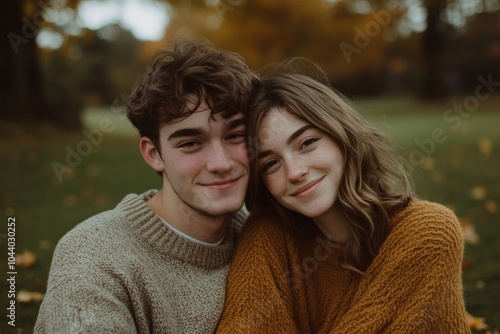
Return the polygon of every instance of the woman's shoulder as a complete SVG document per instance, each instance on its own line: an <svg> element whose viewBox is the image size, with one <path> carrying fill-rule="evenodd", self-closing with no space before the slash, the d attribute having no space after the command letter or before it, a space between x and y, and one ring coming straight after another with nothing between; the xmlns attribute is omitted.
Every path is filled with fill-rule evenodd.
<svg viewBox="0 0 500 334"><path fill-rule="evenodd" d="M288 223L284 222L280 217L274 215L256 214L251 213L244 224L242 230L241 235L249 235L247 234L255 235L267 235L271 236L282 235L287 235L293 233Z"/></svg>
<svg viewBox="0 0 500 334"><path fill-rule="evenodd" d="M398 211L391 219L398 225L398 223L423 222L439 222L443 224L453 226L458 225L458 220L454 212L449 208L441 204L423 200L414 200L408 204L408 206Z"/></svg>
<svg viewBox="0 0 500 334"><path fill-rule="evenodd" d="M422 200L414 200L406 207L395 214L392 218L393 231L389 234L395 234L405 236L414 239L418 238L423 240L430 239L434 240L441 239L452 239L455 241L460 241L462 237L460 225L456 215L450 208L438 203Z"/></svg>

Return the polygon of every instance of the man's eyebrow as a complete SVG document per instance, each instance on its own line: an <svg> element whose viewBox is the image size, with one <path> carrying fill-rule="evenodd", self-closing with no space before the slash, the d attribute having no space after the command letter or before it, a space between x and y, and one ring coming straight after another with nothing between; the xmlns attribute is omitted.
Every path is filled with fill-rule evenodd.
<svg viewBox="0 0 500 334"><path fill-rule="evenodd" d="M192 137L206 135L206 130L202 128L183 128L185 129L180 129L176 131L169 136L167 140L171 140L182 137ZM242 118L235 119L229 122L227 126L228 131L229 130L235 128L241 125L246 123L246 121L244 117L240 117Z"/></svg>
<svg viewBox="0 0 500 334"><path fill-rule="evenodd" d="M245 125L246 123L246 119L243 117L235 119L231 121L230 121L227 127L229 129L233 129L241 125Z"/></svg>
<svg viewBox="0 0 500 334"><path fill-rule="evenodd" d="M309 129L314 128L315 128L313 125L309 124L300 128L291 135L287 140L286 144L288 145L294 140L297 138L303 133ZM263 151L258 154L258 159L261 159L271 154L272 154L272 150L265 150L267 151Z"/></svg>
<svg viewBox="0 0 500 334"><path fill-rule="evenodd" d="M182 137L187 137L198 136L206 134L205 130L201 128L183 128L185 129L180 129L176 131L169 136L167 140L171 140Z"/></svg>

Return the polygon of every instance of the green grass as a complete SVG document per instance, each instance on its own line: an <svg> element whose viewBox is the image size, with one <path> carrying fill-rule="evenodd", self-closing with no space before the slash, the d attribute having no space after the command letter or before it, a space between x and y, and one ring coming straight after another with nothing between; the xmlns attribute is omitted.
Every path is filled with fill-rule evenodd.
<svg viewBox="0 0 500 334"><path fill-rule="evenodd" d="M0 208L4 213L0 233L2 278L0 284L1 292L0 301L1 309L6 310L8 286L6 280L6 250L7 216L16 216L16 251L27 249L37 254L37 263L31 268L17 268L16 289L44 292L53 251L60 237L81 221L98 212L112 208L126 193L137 193L160 186L160 179L143 161L138 149L137 135L115 114L106 114L104 110L94 110L85 116L85 124L91 129L96 128L103 117L108 117L116 128L112 133L104 135L100 144L92 147L91 151L71 173L66 173L60 183L51 165L55 161L65 164L67 145L75 150L86 137L80 132L74 133L64 132L43 124L18 124L8 123L0 125L0 171L3 179L0 188ZM436 128L441 128L447 138L441 143L434 143L434 151L427 156L424 163L413 166L412 177L420 197L439 202L454 208L459 218L468 220L474 225L480 240L478 244L466 244L465 257L470 264L463 272L467 310L476 317L483 317L491 330L500 329L500 246L499 209L493 210L500 195L500 158L498 151L500 135L496 129L500 123L500 113L496 102L486 101L455 130L443 120L443 113L452 106L452 102L429 105L407 100L360 101L357 105L369 119L389 133L393 139L402 158L408 160L412 152L419 149L415 142L431 138L431 132ZM26 333L31 333L40 303L16 304L16 325ZM7 323L6 314L1 314L0 333L17 333ZM479 196L474 194L474 188L479 188ZM487 153L489 144L493 149Z"/></svg>
<svg viewBox="0 0 500 334"><path fill-rule="evenodd" d="M92 215L115 206L126 193L137 193L160 186L160 179L143 161L138 149L137 137L118 134L108 134L103 137L101 144L92 148L92 152L75 168L73 173L65 173L63 181L59 181L52 167L54 161L66 164L67 145L75 149L82 140L86 140L82 133L65 133L49 127L31 124L22 127L17 124L1 124L0 133L5 134L0 140L0 166L2 181L0 193L3 222L0 234L7 233L7 216L16 216L16 252L27 249L35 253L38 259L35 266L27 269L17 268L16 288L31 291L45 292L49 268L54 248L60 238L75 225ZM17 303L17 327L24 329L24 333L31 333L37 315L40 302L25 304ZM5 277L6 270L2 270L0 286L2 293L0 297L1 308L6 311L7 299L6 292L8 287ZM0 333L16 333L9 325L3 310L0 323ZM7 268L5 239L0 236L2 253L1 258L1 268Z"/></svg>

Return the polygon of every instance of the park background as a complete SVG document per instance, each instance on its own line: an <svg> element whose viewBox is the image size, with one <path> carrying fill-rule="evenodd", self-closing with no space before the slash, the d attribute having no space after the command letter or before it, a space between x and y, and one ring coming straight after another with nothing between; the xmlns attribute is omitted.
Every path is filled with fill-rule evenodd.
<svg viewBox="0 0 500 334"><path fill-rule="evenodd" d="M137 134L122 114L121 105L156 50L174 37L207 38L220 47L241 53L254 70L291 57L305 57L317 63L324 69L335 88L347 96L364 115L392 137L402 162L411 174L419 197L442 203L454 209L462 224L466 244L463 269L465 299L472 329L478 333L497 333L500 329L500 236L498 207L500 162L498 151L500 142L500 0L236 0L174 1L106 0L96 1L58 0L18 0L5 2L1 12L0 89L0 208L2 215L0 230L1 306L0 333L31 333L45 289L53 251L60 237L85 218L113 207L125 194L160 187L160 179L142 160L138 149ZM16 217L16 327L8 326L9 291L7 238L9 217Z"/></svg>

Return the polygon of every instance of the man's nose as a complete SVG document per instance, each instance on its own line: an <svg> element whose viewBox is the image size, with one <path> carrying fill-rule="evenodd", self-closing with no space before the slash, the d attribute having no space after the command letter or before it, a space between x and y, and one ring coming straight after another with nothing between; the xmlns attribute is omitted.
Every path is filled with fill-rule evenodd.
<svg viewBox="0 0 500 334"><path fill-rule="evenodd" d="M211 145L211 149L209 153L207 164L207 171L215 173L221 173L230 171L234 166L235 163L231 155L229 148L226 147L221 143L218 142Z"/></svg>

